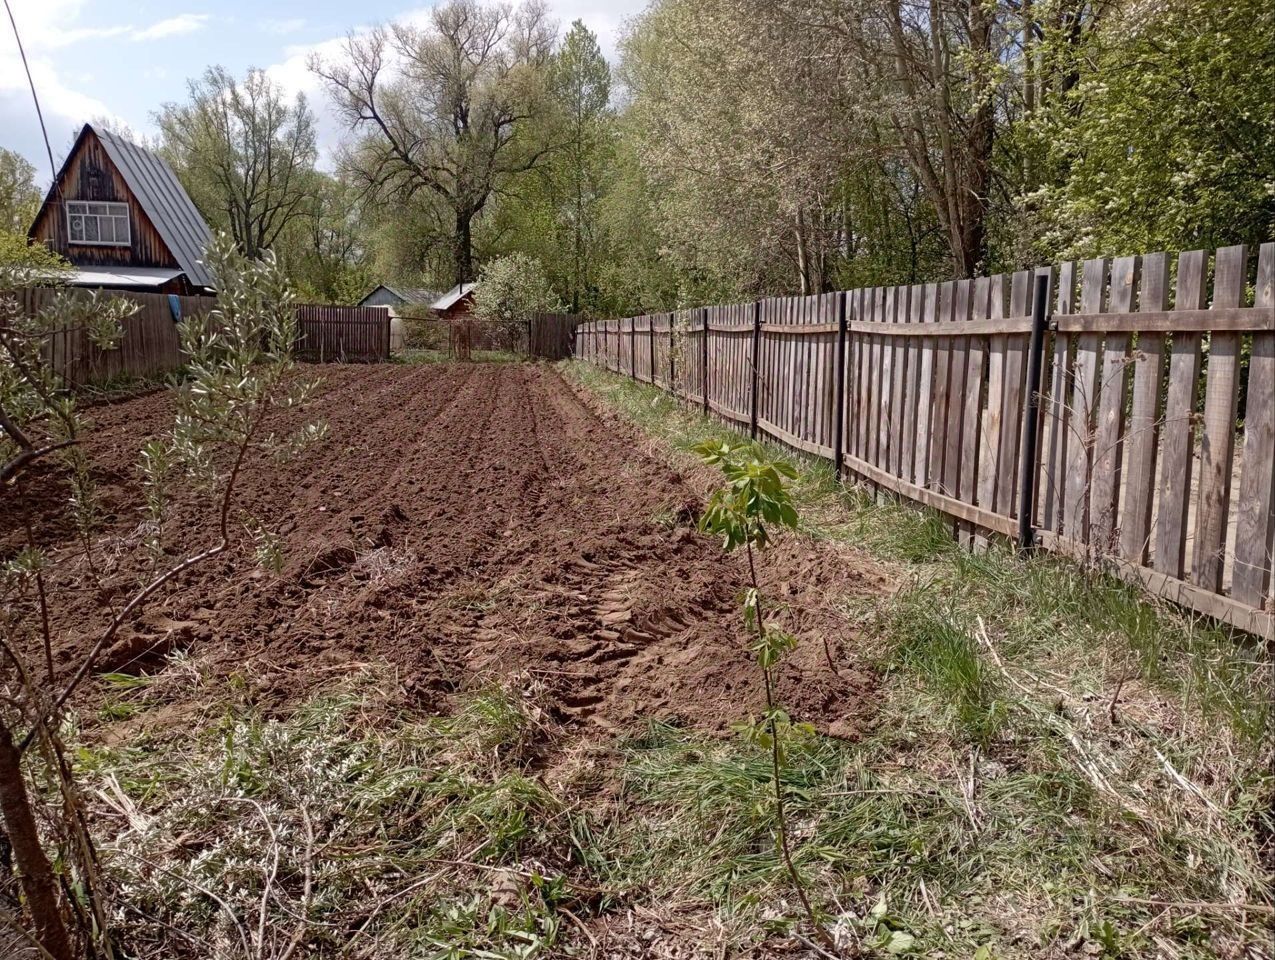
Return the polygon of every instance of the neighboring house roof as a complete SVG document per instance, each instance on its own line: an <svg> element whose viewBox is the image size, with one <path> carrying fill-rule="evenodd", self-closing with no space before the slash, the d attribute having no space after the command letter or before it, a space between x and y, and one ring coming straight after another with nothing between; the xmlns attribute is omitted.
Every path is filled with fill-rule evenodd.
<svg viewBox="0 0 1275 960"><path fill-rule="evenodd" d="M205 249L211 238L211 231L173 171L164 160L152 152L110 132L95 131L109 157L119 170L129 188L192 284L212 288L216 283L202 260Z"/></svg>
<svg viewBox="0 0 1275 960"><path fill-rule="evenodd" d="M398 299L402 303L418 305L432 305L435 300L442 295L440 292L426 289L398 286L382 283L373 288L360 302L360 306L373 297L380 290L386 291Z"/></svg>
<svg viewBox="0 0 1275 960"><path fill-rule="evenodd" d="M84 266L73 268L68 282L73 286L126 288L143 290L157 288L181 275L184 271L176 268L118 267L105 267Z"/></svg>
<svg viewBox="0 0 1275 960"><path fill-rule="evenodd" d="M434 301L431 305L433 309L441 311L447 310L474 290L476 283L458 284Z"/></svg>
<svg viewBox="0 0 1275 960"><path fill-rule="evenodd" d="M418 304L431 304L441 295L440 291L426 289L424 288L399 288L399 294L407 303Z"/></svg>

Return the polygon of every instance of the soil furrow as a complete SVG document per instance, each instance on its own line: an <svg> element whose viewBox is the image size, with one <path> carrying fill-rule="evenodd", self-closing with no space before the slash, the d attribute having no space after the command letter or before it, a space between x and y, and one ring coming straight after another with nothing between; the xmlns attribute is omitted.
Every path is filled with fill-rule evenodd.
<svg viewBox="0 0 1275 960"><path fill-rule="evenodd" d="M239 502L281 532L289 562L280 578L261 574L245 550L189 574L128 626L124 653L103 663L108 669L151 669L173 647L186 647L217 669L242 674L255 699L283 707L356 662L389 661L423 709L447 710L452 693L497 679L533 675L547 685L566 721L616 728L654 717L720 731L757 708L762 698L740 623L741 564L692 529L696 493L676 470L647 452L631 429L600 417L550 367L539 365L324 367L325 388L308 409L285 416L280 432L317 417L328 421L329 438L289 463L254 462L244 477ZM833 733L850 736L871 717L871 672L853 663L842 664L835 676L824 661L822 641L851 650L852 630L837 609L844 597L879 593L881 578L862 557L789 537L765 561L767 586L802 615L803 644L786 667L781 693L795 715ZM140 572L125 560L140 498L134 463L139 443L167 428L172 399L162 392L101 409L92 447L112 510L98 548L122 558L111 574L122 593ZM58 590L58 660L69 671L101 624L101 613L89 597ZM207 503L184 493L176 499L169 540L195 542L208 521ZM43 531L73 556L73 538L50 525Z"/></svg>

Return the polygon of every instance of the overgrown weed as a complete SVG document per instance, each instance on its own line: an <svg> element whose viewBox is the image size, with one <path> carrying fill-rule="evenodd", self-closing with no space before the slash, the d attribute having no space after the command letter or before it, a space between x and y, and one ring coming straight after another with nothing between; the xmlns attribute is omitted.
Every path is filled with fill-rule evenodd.
<svg viewBox="0 0 1275 960"><path fill-rule="evenodd" d="M566 848L560 838L561 804L527 768L529 748L536 735L535 711L518 690L493 688L469 697L452 716L421 719L387 701L388 678L367 671L278 720L232 706L217 724L188 736L80 752L80 761L100 801L97 821L111 826L101 854L119 892L116 921L137 956L203 956L282 957L294 941L309 955L474 957L465 945L530 957L550 948L561 929L555 906L571 899Z"/></svg>

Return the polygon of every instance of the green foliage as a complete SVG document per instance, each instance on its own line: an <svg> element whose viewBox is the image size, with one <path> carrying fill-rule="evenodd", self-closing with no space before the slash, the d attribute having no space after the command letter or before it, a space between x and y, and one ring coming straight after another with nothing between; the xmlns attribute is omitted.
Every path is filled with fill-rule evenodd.
<svg viewBox="0 0 1275 960"><path fill-rule="evenodd" d="M35 182L35 169L27 160L13 150L0 147L0 238L7 234L24 235L34 220L41 200L41 193Z"/></svg>
<svg viewBox="0 0 1275 960"><path fill-rule="evenodd" d="M480 319L504 325L511 328L526 321L535 313L552 311L558 305L540 263L522 254L514 254L495 260L485 266L474 292L474 313Z"/></svg>
<svg viewBox="0 0 1275 960"><path fill-rule="evenodd" d="M10 292L22 287L41 285L57 285L66 280L70 267L69 262L44 244L29 239L23 234L13 233L0 229L0 292Z"/></svg>
<svg viewBox="0 0 1275 960"><path fill-rule="evenodd" d="M182 349L187 358L185 378L176 386L176 418L169 460L159 461L167 472L170 462L180 464L187 478L211 490L231 490L244 456L253 449L277 457L288 456L325 435L321 425L307 424L285 438L263 433L268 415L275 409L303 404L318 386L316 381L292 377L292 350L298 334L294 291L270 250L259 259L248 259L226 233L215 236L204 257L217 282L218 305L207 314L190 317L181 328ZM255 520L248 525L254 533L259 557L267 567L278 567L276 546ZM228 465L214 455L219 446L239 451ZM147 482L158 483L149 460L142 463Z"/></svg>
<svg viewBox="0 0 1275 960"><path fill-rule="evenodd" d="M1074 75L1076 82L1025 127L1046 159L1045 181L1034 198L1048 217L1049 229L1039 242L1046 255L1092 256L1266 241L1275 236L1275 10L1266 0L1244 0L1223 4L1202 0L1142 4L1119 10L1079 49L1045 51Z"/></svg>
<svg viewBox="0 0 1275 960"><path fill-rule="evenodd" d="M707 465L721 468L727 484L714 491L701 517L700 530L722 537L724 549L730 551L747 544L765 548L769 542L768 525L777 525L796 529L798 517L785 481L796 477L796 469L786 461L769 458L763 448L752 442L704 441L694 450Z"/></svg>

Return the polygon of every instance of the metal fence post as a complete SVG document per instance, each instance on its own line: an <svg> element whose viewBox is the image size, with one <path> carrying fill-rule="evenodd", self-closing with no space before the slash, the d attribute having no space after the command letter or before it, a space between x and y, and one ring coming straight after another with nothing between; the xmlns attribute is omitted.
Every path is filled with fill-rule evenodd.
<svg viewBox="0 0 1275 960"><path fill-rule="evenodd" d="M753 306L752 354L750 424L750 438L756 440L758 433L759 389L759 369L761 338L761 300L756 300Z"/></svg>
<svg viewBox="0 0 1275 960"><path fill-rule="evenodd" d="M846 300L846 293L837 293L837 333L835 363L834 436L834 476L839 483L842 479L843 473L844 447L845 395L845 357L847 333Z"/></svg>
<svg viewBox="0 0 1275 960"><path fill-rule="evenodd" d="M1032 315L1032 326L1029 348L1023 443L1021 454L1019 481L1018 528L1019 550L1024 553L1029 552L1034 546L1035 535L1033 513L1037 475L1038 429L1038 416L1040 396L1040 383L1045 337L1049 320L1048 299L1050 276L1044 272L1036 274Z"/></svg>

